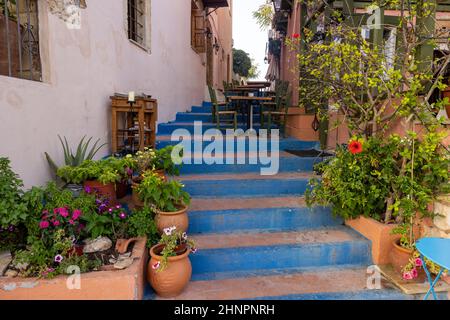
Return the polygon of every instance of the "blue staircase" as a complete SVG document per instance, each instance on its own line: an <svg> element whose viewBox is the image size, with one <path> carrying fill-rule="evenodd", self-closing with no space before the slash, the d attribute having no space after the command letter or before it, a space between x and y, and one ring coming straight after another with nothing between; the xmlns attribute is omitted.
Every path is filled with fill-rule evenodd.
<svg viewBox="0 0 450 320"><path fill-rule="evenodd" d="M384 286L377 290L367 290L367 268L371 263L371 242L344 225L342 220L333 216L329 208L323 207L306 208L303 196L309 179L314 176L312 171L316 158L301 158L285 152L286 149L305 149L318 148L318 143L285 138L271 143L279 143L280 150L278 175L260 176L261 164L184 164L180 178L193 198L189 214L190 221L189 234L197 242L198 252L190 256L193 268L192 280L184 292L177 299L390 299L409 299L415 297L402 295L398 290ZM186 129L194 133L194 121L205 121L207 128L213 127L210 104L205 103L201 106L193 107L191 112L178 113L175 121L158 126L157 148L178 144L169 137L175 129ZM257 151L245 137L245 153L248 158ZM202 141L200 137L193 137L192 151L196 143L203 150L210 142ZM157 298L149 286L145 296L146 300ZM202 155L194 152L192 161ZM256 111L255 122L259 121Z"/></svg>

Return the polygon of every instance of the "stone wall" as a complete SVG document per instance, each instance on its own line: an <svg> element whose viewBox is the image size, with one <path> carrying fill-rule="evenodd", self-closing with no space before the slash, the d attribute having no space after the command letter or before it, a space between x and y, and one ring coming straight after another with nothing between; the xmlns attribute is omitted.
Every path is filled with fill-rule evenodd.
<svg viewBox="0 0 450 320"><path fill-rule="evenodd" d="M437 215L432 219L427 219L424 221L422 235L424 237L433 237L450 238L450 194L439 198L433 205L433 212Z"/></svg>

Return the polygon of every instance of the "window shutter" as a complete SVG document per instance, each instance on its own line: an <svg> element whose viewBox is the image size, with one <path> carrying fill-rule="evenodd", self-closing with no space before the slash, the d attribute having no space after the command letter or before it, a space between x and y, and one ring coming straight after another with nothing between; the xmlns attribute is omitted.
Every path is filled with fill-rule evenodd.
<svg viewBox="0 0 450 320"><path fill-rule="evenodd" d="M191 38L192 46L196 52L201 53L206 52L206 48L205 25L205 20L203 10L193 9L192 12L192 21L191 26L192 28L191 33L192 31Z"/></svg>

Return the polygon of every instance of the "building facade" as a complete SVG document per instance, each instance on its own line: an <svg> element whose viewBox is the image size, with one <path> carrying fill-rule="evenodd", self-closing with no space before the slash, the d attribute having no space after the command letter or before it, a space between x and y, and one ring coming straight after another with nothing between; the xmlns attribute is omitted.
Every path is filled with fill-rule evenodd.
<svg viewBox="0 0 450 320"><path fill-rule="evenodd" d="M10 157L13 169L24 179L27 186L44 184L50 177L50 172L43 152L48 152L60 165L64 161L57 134L64 136L74 145L85 135L101 138L102 142L110 143L110 95L134 91L138 94L144 93L158 99L158 122L165 122L173 119L176 112L187 110L193 105L199 105L205 98L208 83L219 88L223 81L231 80L232 62L232 1L189 0L7 0L0 3L0 133L4 138L0 143L0 157ZM110 153L108 146L100 150L99 157Z"/></svg>

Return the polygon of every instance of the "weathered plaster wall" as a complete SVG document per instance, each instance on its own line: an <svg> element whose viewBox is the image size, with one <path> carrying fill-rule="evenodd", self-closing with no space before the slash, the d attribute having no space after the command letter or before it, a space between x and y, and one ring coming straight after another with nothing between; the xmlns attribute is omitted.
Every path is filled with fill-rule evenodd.
<svg viewBox="0 0 450 320"><path fill-rule="evenodd" d="M81 15L81 29L69 30L63 20L48 12L47 1L40 1L40 33L44 82L40 83L0 76L0 155L11 158L13 168L25 181L27 187L45 182L50 175L43 151L49 152L60 164L62 160L61 150L56 134L64 135L75 144L83 135L93 136L109 143L109 96L115 92L137 91L153 95L159 102L159 122L164 122L173 118L176 112L188 109L191 105L200 104L204 97L205 75L204 57L195 53L190 45L190 22L191 2L184 0L151 0L151 54L128 41L125 29L126 21L126 0L96 0L87 2L87 9L83 9ZM99 153L99 157L109 153L108 146Z"/></svg>

